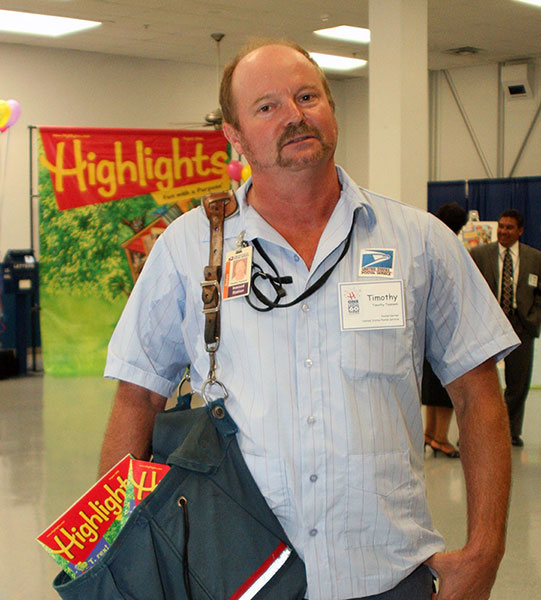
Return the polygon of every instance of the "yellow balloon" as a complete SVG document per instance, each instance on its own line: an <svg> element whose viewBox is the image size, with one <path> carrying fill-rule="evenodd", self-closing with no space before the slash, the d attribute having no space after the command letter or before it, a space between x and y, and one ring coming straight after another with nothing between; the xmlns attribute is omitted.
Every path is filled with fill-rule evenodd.
<svg viewBox="0 0 541 600"><path fill-rule="evenodd" d="M4 127L9 120L11 113L11 109L8 103L4 100L0 100L0 128Z"/></svg>
<svg viewBox="0 0 541 600"><path fill-rule="evenodd" d="M246 165L242 168L241 175L242 178L245 182L251 175L251 169L250 165Z"/></svg>

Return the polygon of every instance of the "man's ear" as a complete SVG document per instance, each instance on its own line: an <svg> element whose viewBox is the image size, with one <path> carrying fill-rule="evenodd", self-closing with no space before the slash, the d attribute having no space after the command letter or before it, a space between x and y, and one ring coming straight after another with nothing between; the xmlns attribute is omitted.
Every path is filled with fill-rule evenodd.
<svg viewBox="0 0 541 600"><path fill-rule="evenodd" d="M223 122L222 127L223 132L226 138L231 144L235 150L239 154L244 154L239 133L234 126L227 122Z"/></svg>

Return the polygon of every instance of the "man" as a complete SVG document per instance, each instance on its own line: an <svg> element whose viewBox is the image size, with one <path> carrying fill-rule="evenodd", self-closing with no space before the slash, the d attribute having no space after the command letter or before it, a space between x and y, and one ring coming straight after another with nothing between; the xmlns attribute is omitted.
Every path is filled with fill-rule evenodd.
<svg viewBox="0 0 541 600"><path fill-rule="evenodd" d="M532 372L534 352L534 339L539 336L541 324L541 251L518 241L523 232L523 217L520 212L510 208L502 213L498 221L497 235L498 241L481 246L472 250L471 255L503 309L521 341L521 345L505 358L505 377L506 387L504 396L509 416L512 444L519 447L523 447L522 430L526 399L528 394ZM508 270L503 268L508 260Z"/></svg>
<svg viewBox="0 0 541 600"><path fill-rule="evenodd" d="M324 74L301 47L283 43L269 43L243 50L225 70L220 94L226 136L252 167L252 177L237 193L241 212L225 221L224 253L234 250L239 238L253 247L253 263L292 279L284 285L289 303L310 289L310 294L292 306L260 312L242 298L223 301L217 375L228 391L227 407L239 428L238 439L244 458L258 485L306 565L309 600L342 600L373 597L382 600L429 599L433 577L424 562L440 575L439 600L479 600L488 598L503 553L510 474L508 426L494 365L518 341L479 272L450 230L426 213L358 188L334 162L337 134L333 100ZM102 471L127 452L146 457L153 421L190 362L193 388L200 390L209 367L203 340L200 282L208 258L209 224L203 211L195 209L174 222L157 241L111 341L106 375L121 379L102 451ZM425 498L423 464L423 433L419 395L425 340L427 356L452 396L461 430L461 449L468 490L468 541L463 549L443 554L444 542L432 526ZM273 288L264 281L259 290L273 298Z"/></svg>

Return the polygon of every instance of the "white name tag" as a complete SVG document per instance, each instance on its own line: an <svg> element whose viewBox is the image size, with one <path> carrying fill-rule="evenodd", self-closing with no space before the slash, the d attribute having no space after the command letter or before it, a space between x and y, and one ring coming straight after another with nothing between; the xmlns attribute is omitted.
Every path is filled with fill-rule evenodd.
<svg viewBox="0 0 541 600"><path fill-rule="evenodd" d="M372 329L405 328L405 310L403 286L402 279L382 282L358 282L339 283L339 295L341 330L367 330Z"/></svg>
<svg viewBox="0 0 541 600"><path fill-rule="evenodd" d="M538 276L539 275L530 273L528 277L528 285L531 287L537 287L538 285Z"/></svg>

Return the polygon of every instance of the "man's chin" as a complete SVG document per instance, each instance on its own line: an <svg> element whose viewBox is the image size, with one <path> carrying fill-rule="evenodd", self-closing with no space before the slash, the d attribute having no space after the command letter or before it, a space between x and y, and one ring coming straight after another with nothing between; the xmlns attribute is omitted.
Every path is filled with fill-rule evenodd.
<svg viewBox="0 0 541 600"><path fill-rule="evenodd" d="M328 148L320 146L318 149L302 152L297 151L289 155L285 152L280 151L279 153L277 162L278 166L285 168L294 168L301 169L318 165L325 159L330 158L333 153Z"/></svg>

